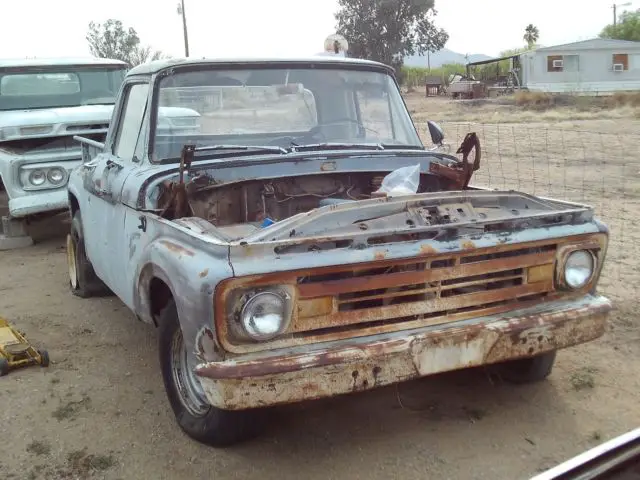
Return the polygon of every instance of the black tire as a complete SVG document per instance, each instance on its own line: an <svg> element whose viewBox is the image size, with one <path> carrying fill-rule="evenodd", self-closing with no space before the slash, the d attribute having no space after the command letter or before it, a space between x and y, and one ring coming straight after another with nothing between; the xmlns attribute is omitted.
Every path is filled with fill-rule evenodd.
<svg viewBox="0 0 640 480"><path fill-rule="evenodd" d="M41 367L45 368L49 367L50 363L49 353L45 350L39 350L38 354L39 353L41 357Z"/></svg>
<svg viewBox="0 0 640 480"><path fill-rule="evenodd" d="M81 298L88 298L108 295L111 293L104 283L97 277L90 262L86 256L84 242L82 219L79 209L74 215L71 222L70 232L67 238L67 260L69 271L69 284L71 293Z"/></svg>
<svg viewBox="0 0 640 480"><path fill-rule="evenodd" d="M7 375L9 372L9 365L8 361L4 358L0 358L0 377Z"/></svg>
<svg viewBox="0 0 640 480"><path fill-rule="evenodd" d="M174 371L174 356L175 342L182 342L182 332L180 326L175 302L171 299L168 305L162 311L159 318L159 359L166 392L177 422L183 431L192 438L202 443L216 447L226 447L253 438L259 431L256 412L252 410L238 411L227 411L212 406L207 403L205 411L195 414L186 406L187 400L183 400L188 394L182 393L176 382ZM188 389L183 386L183 391Z"/></svg>
<svg viewBox="0 0 640 480"><path fill-rule="evenodd" d="M552 351L534 357L516 360L496 365L496 373L504 380L510 383L521 384L533 383L545 380L551 374L556 358L556 351Z"/></svg>

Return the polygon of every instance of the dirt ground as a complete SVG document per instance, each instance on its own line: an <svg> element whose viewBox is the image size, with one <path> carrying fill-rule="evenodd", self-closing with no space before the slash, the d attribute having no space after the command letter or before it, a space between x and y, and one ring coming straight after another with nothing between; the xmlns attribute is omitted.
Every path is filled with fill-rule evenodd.
<svg viewBox="0 0 640 480"><path fill-rule="evenodd" d="M483 143L483 164L476 181L498 188L512 188L592 203L612 231L608 268L602 283L604 292L613 298L617 309L604 339L559 353L553 375L541 384L517 387L499 383L481 370L457 372L359 394L268 410L266 432L252 442L220 451L197 444L180 432L167 403L158 366L155 330L138 322L117 298L81 300L68 293L64 237L69 226L64 217L33 226L37 244L24 250L0 253L0 313L51 353L50 369L27 368L0 379L0 479L255 479L391 479L523 479L640 424L640 340L634 287L638 284L637 219L640 167L634 157L640 128L634 112L608 112L574 120L569 112L515 112L489 105L469 106L413 95L407 99L417 124L424 132L426 119L441 121L450 142L457 145L467 131L478 131Z"/></svg>

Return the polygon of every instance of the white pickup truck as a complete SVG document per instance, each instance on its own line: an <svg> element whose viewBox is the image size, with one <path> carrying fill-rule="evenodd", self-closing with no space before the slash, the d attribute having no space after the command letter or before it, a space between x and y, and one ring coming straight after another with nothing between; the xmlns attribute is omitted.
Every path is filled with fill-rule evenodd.
<svg viewBox="0 0 640 480"><path fill-rule="evenodd" d="M118 60L90 58L49 58L0 60L0 212L4 234L0 230L0 249L28 245L32 240L25 234L24 221L35 216L55 214L69 207L66 187L70 171L81 163L82 149L72 136L79 135L98 141L104 140L112 114L113 106L128 67L126 63Z"/></svg>

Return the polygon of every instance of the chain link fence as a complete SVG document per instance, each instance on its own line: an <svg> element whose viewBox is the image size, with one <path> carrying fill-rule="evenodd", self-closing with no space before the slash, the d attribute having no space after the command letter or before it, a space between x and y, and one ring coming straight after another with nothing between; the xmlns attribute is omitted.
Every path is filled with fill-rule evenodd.
<svg viewBox="0 0 640 480"><path fill-rule="evenodd" d="M637 157L640 134L621 134L557 128L540 128L522 124L475 124L442 122L453 151L468 132L476 132L481 142L481 168L474 174L472 185L501 190L516 190L540 196L592 205L598 218L610 228L610 243L604 273L600 283L601 290L609 296L638 306L633 286L640 280L640 224L637 219L640 212L640 162ZM424 138L427 145L431 139Z"/></svg>

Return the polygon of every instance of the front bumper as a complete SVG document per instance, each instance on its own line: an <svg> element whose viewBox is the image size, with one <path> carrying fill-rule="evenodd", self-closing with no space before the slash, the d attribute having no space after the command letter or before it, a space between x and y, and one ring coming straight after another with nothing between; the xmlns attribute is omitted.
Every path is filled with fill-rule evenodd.
<svg viewBox="0 0 640 480"><path fill-rule="evenodd" d="M13 198L9 200L9 214L11 217L18 218L41 213L60 211L68 208L68 196L67 189L62 187L52 191L34 191L24 196Z"/></svg>
<svg viewBox="0 0 640 480"><path fill-rule="evenodd" d="M209 401L216 407L229 410L239 410L316 399L370 389L424 376L465 368L491 364L535 355L587 342L603 335L612 305L605 297L589 295L576 300L549 302L503 314L414 330L327 343L282 351L250 355L242 359L202 364L196 370Z"/></svg>

